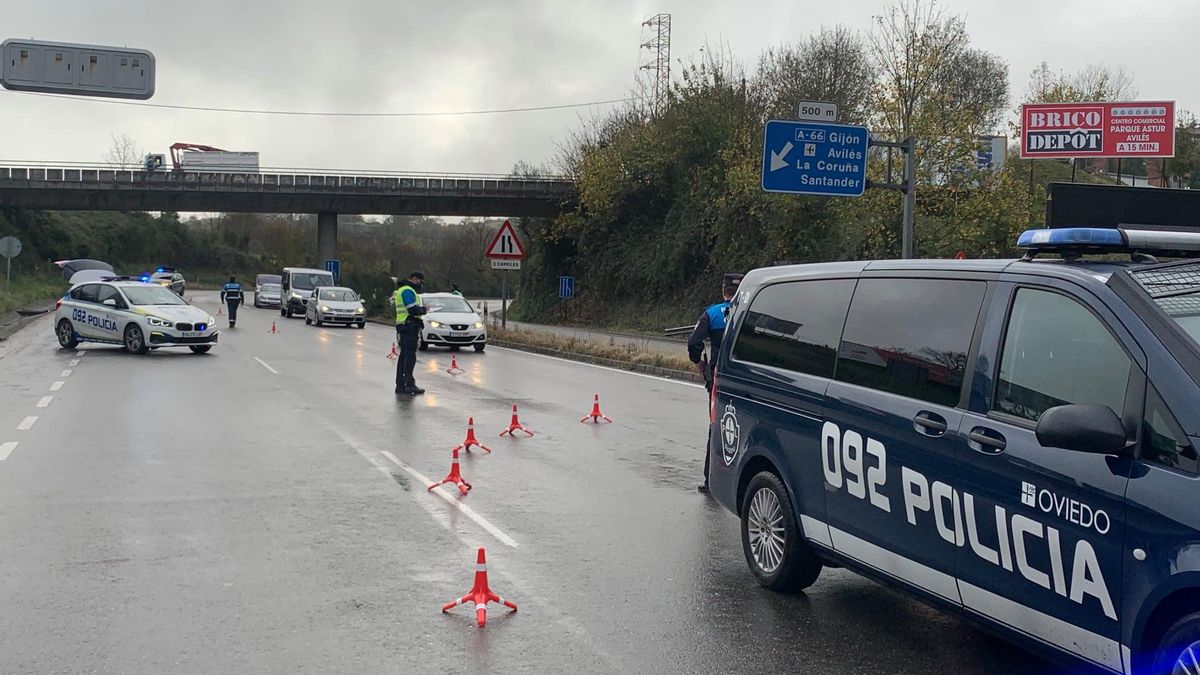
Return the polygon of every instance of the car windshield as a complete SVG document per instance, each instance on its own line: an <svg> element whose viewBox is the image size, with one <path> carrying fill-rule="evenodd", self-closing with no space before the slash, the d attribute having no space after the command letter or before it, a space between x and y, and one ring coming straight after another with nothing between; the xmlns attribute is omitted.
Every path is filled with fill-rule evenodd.
<svg viewBox="0 0 1200 675"><path fill-rule="evenodd" d="M353 290L345 289L324 289L319 292L319 299L327 301L353 302L360 300Z"/></svg>
<svg viewBox="0 0 1200 675"><path fill-rule="evenodd" d="M302 290L311 290L319 286L332 284L333 280L332 276L328 274L312 273L293 273L291 279L291 287Z"/></svg>
<svg viewBox="0 0 1200 675"><path fill-rule="evenodd" d="M123 290L130 303L135 306L158 305L182 305L187 304L180 296L164 287L156 285L152 286L125 286Z"/></svg>
<svg viewBox="0 0 1200 675"><path fill-rule="evenodd" d="M281 286L282 281L282 277L278 275L259 274L256 278L256 283L261 286L273 285L274 286Z"/></svg>
<svg viewBox="0 0 1200 675"><path fill-rule="evenodd" d="M261 292L266 293L281 293L281 286L278 284L264 284L261 288Z"/></svg>
<svg viewBox="0 0 1200 675"><path fill-rule="evenodd" d="M428 308L428 312L469 313L473 313L474 311L470 304L462 298L458 297L435 297L433 298L425 298L423 302Z"/></svg>

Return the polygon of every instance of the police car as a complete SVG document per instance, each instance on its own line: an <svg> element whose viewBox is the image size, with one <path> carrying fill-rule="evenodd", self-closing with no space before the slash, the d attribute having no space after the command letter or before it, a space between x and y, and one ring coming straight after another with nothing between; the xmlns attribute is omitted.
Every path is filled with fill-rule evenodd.
<svg viewBox="0 0 1200 675"><path fill-rule="evenodd" d="M711 397L711 495L740 516L743 551L760 584L779 591L808 588L827 565L846 567L996 629L1016 641L1091 670L1121 673L1200 673L1200 333L1200 234L1124 229L1073 228L1025 232L1018 242L1027 255L1020 260L919 260L832 263L758 269L746 276L734 301ZM1155 255L1194 258L1161 263Z"/></svg>
<svg viewBox="0 0 1200 675"><path fill-rule="evenodd" d="M189 347L194 353L206 353L217 343L219 334L214 317L187 302L167 287L126 277L102 276L96 280L76 284L56 303L55 330L60 346L71 350L83 342L123 345L130 353L141 354L160 347Z"/></svg>

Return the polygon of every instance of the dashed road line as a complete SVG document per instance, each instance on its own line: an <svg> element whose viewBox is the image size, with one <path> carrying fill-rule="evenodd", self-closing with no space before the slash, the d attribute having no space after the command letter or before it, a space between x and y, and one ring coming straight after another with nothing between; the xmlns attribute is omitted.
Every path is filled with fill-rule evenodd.
<svg viewBox="0 0 1200 675"><path fill-rule="evenodd" d="M36 416L28 416L23 419L21 423L17 427L17 431L26 431L32 428L39 418Z"/></svg>
<svg viewBox="0 0 1200 675"><path fill-rule="evenodd" d="M62 381L55 381L50 387L49 391L60 391L65 383Z"/></svg>
<svg viewBox="0 0 1200 675"><path fill-rule="evenodd" d="M86 355L86 351L80 350L76 352L76 356L78 357L82 357Z"/></svg>
<svg viewBox="0 0 1200 675"><path fill-rule="evenodd" d="M70 369L66 369L61 372L60 377L64 378L68 377L72 374L72 370Z"/></svg>
<svg viewBox="0 0 1200 675"><path fill-rule="evenodd" d="M54 396L43 396L35 406L39 408L44 408L48 407L53 400Z"/></svg>
<svg viewBox="0 0 1200 675"><path fill-rule="evenodd" d="M78 358L70 361L69 360L68 366L71 367L77 367L80 361Z"/></svg>
<svg viewBox="0 0 1200 675"><path fill-rule="evenodd" d="M255 361L256 361L265 368L273 374L277 375L280 373L264 361L258 357L253 357Z"/></svg>
<svg viewBox="0 0 1200 675"><path fill-rule="evenodd" d="M6 442L1 444L0 445L0 461L5 461L12 452L18 446L18 442Z"/></svg>
<svg viewBox="0 0 1200 675"><path fill-rule="evenodd" d="M438 487L431 491L437 494L450 505L456 508L466 516L509 547L518 548L518 543L465 504L446 493L442 488ZM387 450L382 450L382 454L407 472L422 484L428 486L433 482L415 469L400 460Z"/></svg>

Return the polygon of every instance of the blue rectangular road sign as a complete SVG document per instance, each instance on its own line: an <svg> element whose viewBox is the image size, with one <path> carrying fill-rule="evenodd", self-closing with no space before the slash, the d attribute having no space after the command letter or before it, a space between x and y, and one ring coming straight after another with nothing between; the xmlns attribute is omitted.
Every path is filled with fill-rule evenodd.
<svg viewBox="0 0 1200 675"><path fill-rule="evenodd" d="M332 274L336 283L340 283L340 260L332 259L326 259L324 262L324 269Z"/></svg>
<svg viewBox="0 0 1200 675"><path fill-rule="evenodd" d="M573 298L574 280L574 276L560 276L559 297L566 299Z"/></svg>
<svg viewBox="0 0 1200 675"><path fill-rule="evenodd" d="M778 120L771 120L766 123L762 167L762 189L769 192L838 196L861 196L865 190L868 147L868 129L861 126Z"/></svg>

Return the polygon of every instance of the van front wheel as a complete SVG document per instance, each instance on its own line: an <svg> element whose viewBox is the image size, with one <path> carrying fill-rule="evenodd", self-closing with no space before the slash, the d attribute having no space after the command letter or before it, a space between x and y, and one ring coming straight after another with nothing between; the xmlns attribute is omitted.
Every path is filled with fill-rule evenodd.
<svg viewBox="0 0 1200 675"><path fill-rule="evenodd" d="M777 475L767 470L754 475L747 488L741 508L741 531L744 554L751 570L761 585L777 592L797 591L811 586L820 574L822 563L810 546L801 537L787 490Z"/></svg>

